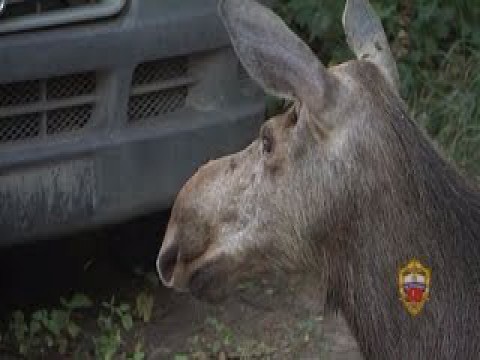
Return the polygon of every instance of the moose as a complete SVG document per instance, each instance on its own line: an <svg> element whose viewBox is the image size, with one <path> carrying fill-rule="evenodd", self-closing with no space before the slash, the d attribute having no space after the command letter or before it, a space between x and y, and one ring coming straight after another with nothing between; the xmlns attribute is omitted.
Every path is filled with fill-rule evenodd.
<svg viewBox="0 0 480 360"><path fill-rule="evenodd" d="M347 42L357 59L326 68L303 41L292 32L274 12L253 0L219 0L219 11L238 57L250 75L268 93L288 101L288 111L264 122L257 139L242 151L207 163L186 183L177 196L157 261L157 267L163 284L179 291L188 291L199 299L215 302L224 298L240 280L273 269L312 273L326 289L325 309L342 312L366 359L480 359L480 192L477 184L463 176L413 121L399 92L399 74L380 19L367 0L347 0L343 20ZM432 271L429 298L420 314L411 317L400 300L397 281L398 270L411 259L417 259Z"/></svg>

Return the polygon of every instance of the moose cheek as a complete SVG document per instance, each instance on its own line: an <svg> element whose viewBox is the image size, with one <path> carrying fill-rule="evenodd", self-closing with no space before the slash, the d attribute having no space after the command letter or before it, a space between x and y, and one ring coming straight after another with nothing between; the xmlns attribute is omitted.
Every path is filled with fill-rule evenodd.
<svg viewBox="0 0 480 360"><path fill-rule="evenodd" d="M269 175L274 178L278 177L279 175L280 177L283 172L285 167L285 159L283 155L279 153L275 153L277 154L272 154L272 156L265 160L265 169L268 174Z"/></svg>

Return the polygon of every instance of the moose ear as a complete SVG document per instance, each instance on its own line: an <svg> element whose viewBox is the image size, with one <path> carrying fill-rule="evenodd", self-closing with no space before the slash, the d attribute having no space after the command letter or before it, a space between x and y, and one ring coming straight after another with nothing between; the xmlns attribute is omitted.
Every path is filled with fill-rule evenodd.
<svg viewBox="0 0 480 360"><path fill-rule="evenodd" d="M399 85L399 76L395 61L393 57L383 28L380 19L367 0L347 0L343 16L343 24L348 44L358 59L363 59L371 62L377 65L387 80L398 93Z"/></svg>
<svg viewBox="0 0 480 360"><path fill-rule="evenodd" d="M304 101L311 110L321 110L324 94L332 90L326 88L334 84L334 80L307 45L290 30L278 16L269 9L251 0L220 0L218 6L220 15L228 31L234 48L240 60L250 75L254 79L263 87L266 92L284 99Z"/></svg>

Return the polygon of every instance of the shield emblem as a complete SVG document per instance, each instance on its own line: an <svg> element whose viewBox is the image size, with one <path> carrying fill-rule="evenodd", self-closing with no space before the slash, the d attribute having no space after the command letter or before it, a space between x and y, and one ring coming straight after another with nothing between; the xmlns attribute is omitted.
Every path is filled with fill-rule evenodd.
<svg viewBox="0 0 480 360"><path fill-rule="evenodd" d="M431 270L422 264L417 259L413 259L399 270L398 279L398 284L400 296L400 299L411 316L416 316L420 313L429 297L430 290Z"/></svg>

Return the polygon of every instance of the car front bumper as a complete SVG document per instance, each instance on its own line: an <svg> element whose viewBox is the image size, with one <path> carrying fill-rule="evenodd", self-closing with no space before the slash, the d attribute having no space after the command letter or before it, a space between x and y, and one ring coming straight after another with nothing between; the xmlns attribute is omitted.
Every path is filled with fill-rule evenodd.
<svg viewBox="0 0 480 360"><path fill-rule="evenodd" d="M264 97L250 82L238 73L238 62L229 46L227 37L216 15L215 1L133 0L124 14L113 19L39 31L0 36L0 85L37 79L47 79L43 84L49 85L48 78L89 71L98 82L91 99L94 109L91 123L77 132L41 136L20 141L0 143L0 247L55 236L109 223L119 222L135 216L170 207L180 187L201 164L209 160L241 149L255 137L264 117ZM148 121L134 123L129 120L129 104L132 100L132 83L136 67L145 62L179 57L187 59L189 84L184 106L170 113L149 115ZM23 106L0 108L0 114L15 114L26 109L46 118L59 109L53 107L81 101L89 96L83 96L55 102L35 103ZM181 79L155 84L164 92L168 84L180 85Z"/></svg>

